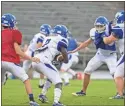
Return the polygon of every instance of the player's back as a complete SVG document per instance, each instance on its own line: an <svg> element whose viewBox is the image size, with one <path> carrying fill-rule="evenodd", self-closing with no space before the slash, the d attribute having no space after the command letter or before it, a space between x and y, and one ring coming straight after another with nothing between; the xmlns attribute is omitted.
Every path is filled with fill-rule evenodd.
<svg viewBox="0 0 125 106"><path fill-rule="evenodd" d="M66 38L62 37L59 35L57 36L50 36L45 38L43 44L43 46L39 49L44 51L40 53L42 57L42 55L43 55L47 57L48 57L48 58L51 62L55 57L57 55L60 53L60 49L62 46L66 48L67 48L68 44L68 40Z"/></svg>
<svg viewBox="0 0 125 106"><path fill-rule="evenodd" d="M3 29L2 32L2 61L7 61L16 63L20 63L20 61L19 57L16 53L15 49L14 48L14 42L17 42L20 46L22 38L22 33L21 35L20 31L11 29Z"/></svg>
<svg viewBox="0 0 125 106"><path fill-rule="evenodd" d="M38 34L34 35L33 39L30 41L30 46L29 44L28 49L33 50L31 51L35 51L37 48L36 49L36 45L40 39L42 42L46 36L40 33L36 33Z"/></svg>
<svg viewBox="0 0 125 106"><path fill-rule="evenodd" d="M76 49L78 45L77 44L76 38L75 40L73 37L69 37L68 40L69 44L68 45L67 51L72 51ZM74 53L71 54L77 55L80 53L76 52Z"/></svg>

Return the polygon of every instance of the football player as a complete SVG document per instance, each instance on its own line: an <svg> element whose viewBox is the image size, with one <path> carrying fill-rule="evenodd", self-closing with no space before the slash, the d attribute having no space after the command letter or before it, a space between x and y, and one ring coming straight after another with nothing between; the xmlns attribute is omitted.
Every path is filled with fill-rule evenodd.
<svg viewBox="0 0 125 106"><path fill-rule="evenodd" d="M21 67L20 66L20 57L25 58L23 59L29 60L34 62L38 62L40 61L39 58L34 57L34 58L27 55L21 50L20 46L22 42L22 35L20 31L16 29L15 28L16 24L15 26L15 16L11 14L4 14L1 19L2 31L1 36L2 34L2 84L4 83L4 79L5 77L4 76L6 72L6 71L10 72L15 76L21 80L24 84L26 89L26 91L29 96L30 103L29 101L30 106L39 106L39 104L38 104L34 101L34 97L32 91L30 83L28 76L25 72L25 70Z"/></svg>
<svg viewBox="0 0 125 106"><path fill-rule="evenodd" d="M52 36L46 37L43 43L43 46L35 51L36 52L35 57L40 57L40 61L42 61L38 64L37 64L33 62L32 65L34 69L35 70L40 73L42 73L55 85L54 94L54 101L53 106L62 106L64 105L59 102L61 96L62 88L62 81L59 74L58 70L56 68L52 63L52 62L56 55L60 54L61 52L61 57L62 57L64 58L59 58L56 60L60 59L59 60L61 59L64 63L68 63L67 49L68 43L67 37L68 29L63 25L57 25L53 28L53 32L55 36ZM47 92L48 91L43 89L45 88L43 88L42 92L39 96L39 99L41 99L41 102L45 96Z"/></svg>
<svg viewBox="0 0 125 106"><path fill-rule="evenodd" d="M50 35L51 27L51 26L47 24L43 24L42 26L41 24L40 31L40 32L35 35L34 36L32 40L30 42L30 46L29 44L27 51L26 49L26 54L30 55L32 58L34 56L34 52L37 48L41 47L45 38L46 37ZM26 73L28 71L31 66L32 61L28 60L25 60L23 63L23 67L25 71L26 69ZM44 87L43 86L44 80L44 75L42 74L40 74L39 87L40 88Z"/></svg>
<svg viewBox="0 0 125 106"><path fill-rule="evenodd" d="M124 32L125 16L125 11L123 10L118 12L117 12L115 16L115 23L112 29L111 35L107 37L105 35L103 38L104 43L107 44L114 43L116 41L118 42L118 46L121 56L117 63L115 75L114 73L114 77L116 85L117 93L118 91L117 95L114 96L110 99L122 99L124 98L123 94L124 86L124 63L125 59L124 48L124 37L125 39Z"/></svg>
<svg viewBox="0 0 125 106"><path fill-rule="evenodd" d="M69 85L69 81L70 77L69 79L68 74L64 73L65 72L69 73L70 75L71 73L72 78L77 78L77 74L73 69L72 71L71 66L76 65L78 63L79 59L78 57L79 53L78 52L74 52L76 53L68 54L68 56L69 62L67 63L62 63L60 70L62 72L63 72L62 78L64 79L64 84L65 86ZM73 38L71 34L71 32L69 32L68 40L69 44L67 50L67 51L71 51L77 48L77 47L79 43L80 42L75 41L77 40Z"/></svg>
<svg viewBox="0 0 125 106"><path fill-rule="evenodd" d="M110 71L110 73L113 77L116 69L117 68L115 68L117 60L116 47L114 42L109 44L105 44L103 41L103 36L109 36L110 30L111 30L110 28L111 24L109 24L109 21L103 16L99 16L95 21L94 25L95 27L90 30L90 38L84 42L77 48L73 51L70 53L75 52L81 49L86 47L91 43L92 43L93 40L96 47L97 51L94 57L88 62L87 66L84 71L84 75L83 84L82 90L80 92L72 93L74 95L78 96L82 96L86 95L86 91L90 80L91 73L96 70L103 64L107 64L108 67Z"/></svg>

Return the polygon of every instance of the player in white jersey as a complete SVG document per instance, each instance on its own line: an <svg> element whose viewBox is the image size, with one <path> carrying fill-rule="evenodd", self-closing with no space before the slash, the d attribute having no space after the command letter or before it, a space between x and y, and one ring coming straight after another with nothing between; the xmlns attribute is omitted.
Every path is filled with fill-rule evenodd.
<svg viewBox="0 0 125 106"><path fill-rule="evenodd" d="M62 73L62 79L64 79L64 84L65 86L69 85L69 80L70 78L74 79L77 78L77 72L75 72L72 68L71 70L71 66L72 66L76 65L79 61L79 57L78 59L79 53L78 52L74 52L76 53L68 54L68 57L69 61L66 65L66 63L62 63L60 70ZM76 49L79 44L79 42L75 41L77 40L73 38L71 34L71 32L69 32L68 40L69 44L67 50L68 51L70 51Z"/></svg>
<svg viewBox="0 0 125 106"><path fill-rule="evenodd" d="M35 35L34 36L32 40L30 42L30 46L29 44L27 51L26 49L26 54L27 54L33 57L34 55L34 51L38 48L42 46L43 41L46 36L49 36L51 28L51 26L47 24L43 24L40 28L40 33L38 33ZM31 63L33 62L29 61L24 61L23 63L23 67L27 72L31 66Z"/></svg>
<svg viewBox="0 0 125 106"><path fill-rule="evenodd" d="M82 90L80 92L72 93L74 95L78 96L82 96L86 95L86 91L90 80L90 76L92 72L98 69L101 65L106 64L108 67L111 75L114 76L115 70L115 68L117 60L116 50L115 43L109 44L104 44L103 40L103 36L109 36L110 31L111 29L110 30L110 25L108 21L105 17L101 16L99 16L95 21L94 25L95 27L90 30L90 37L87 41L83 42L80 46L70 53L75 52L81 49L87 47L93 40L96 47L97 51L95 56L88 62L87 66L84 71L84 77L83 82L84 80Z"/></svg>
<svg viewBox="0 0 125 106"><path fill-rule="evenodd" d="M46 37L50 35L51 27L50 25L46 24L42 24L40 28L40 32L35 35L34 36L32 40L30 42L30 46L29 44L27 51L26 49L26 54L27 54L33 57L34 55L34 51L38 48L42 46L43 41L45 38ZM25 60L23 63L23 67L25 71L26 69L26 72L30 69L31 65L32 62L29 60ZM43 74L40 74L40 78L41 78L39 81L39 87L42 88L44 81L43 82L44 76Z"/></svg>
<svg viewBox="0 0 125 106"><path fill-rule="evenodd" d="M59 74L58 70L56 68L52 63L53 59L54 61L55 56L61 53L62 55L57 59L61 60L60 59L64 60L62 61L66 63L68 62L67 49L68 44L67 35L68 31L66 27L63 25L57 25L53 28L53 32L55 35L47 37L45 39L43 43L43 46L34 52L37 52L34 57L40 57L40 60L41 62L37 64L33 63L32 64L33 67L37 72L42 73L55 85L54 94L54 101L53 106L62 106L64 105L59 102L61 96L62 88L62 81ZM39 95L39 99L40 97L42 102L43 96L45 96L47 92L47 90L42 91L43 92Z"/></svg>
<svg viewBox="0 0 125 106"><path fill-rule="evenodd" d="M114 73L115 84L116 82L116 87L118 94L111 98L114 99L122 99L124 98L123 94L124 86L124 63L125 59L124 50L124 37L125 39L124 32L125 16L125 11L123 10L119 12L117 12L117 14L115 16L115 25L112 29L112 32L110 36L108 37L106 37L104 36L103 40L105 44L109 44L116 41L118 42L118 46L121 56L117 63L116 70L115 75Z"/></svg>

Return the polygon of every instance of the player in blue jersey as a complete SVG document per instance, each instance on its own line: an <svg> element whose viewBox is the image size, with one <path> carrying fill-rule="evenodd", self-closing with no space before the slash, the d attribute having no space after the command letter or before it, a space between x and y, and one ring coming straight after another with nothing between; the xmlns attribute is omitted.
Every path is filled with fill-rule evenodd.
<svg viewBox="0 0 125 106"><path fill-rule="evenodd" d="M90 30L90 38L84 42L77 48L71 52L69 53L72 53L77 51L81 49L86 47L94 41L95 46L96 46L97 51L94 57L88 62L87 66L84 71L84 75L83 84L82 90L80 92L72 93L74 95L78 96L82 96L86 95L86 91L90 80L90 76L92 72L98 69L101 65L106 64L107 64L108 67L110 71L110 73L113 77L114 76L115 70L117 68L115 68L117 60L116 50L115 43L107 44L106 45L103 41L103 36L109 36L110 31L111 29L109 28L111 28L108 19L103 16L99 16L95 21L94 25L95 27Z"/></svg>
<svg viewBox="0 0 125 106"><path fill-rule="evenodd" d="M67 63L62 63L60 70L62 72L63 72L62 78L64 79L64 84L65 86L69 84L69 80L70 78L68 74L66 73L69 73L70 74L72 78L77 78L77 74L73 69L72 71L71 66L76 65L78 63L79 59L78 57L79 53L78 52L74 52L76 53L68 54L68 56L69 62ZM71 32L69 32L68 42L69 42L68 46L67 51L71 51L77 48L79 42L75 41L77 40L73 38L71 34Z"/></svg>
<svg viewBox="0 0 125 106"><path fill-rule="evenodd" d="M117 93L118 91L117 95L116 95L110 98L113 99L122 99L124 98L123 94L124 86L124 64L125 60L124 47L124 38L125 38L124 34L124 30L125 16L125 11L123 10L118 12L117 12L115 16L115 23L112 29L111 35L108 37L105 36L104 35L103 40L105 44L109 44L114 42L117 41L118 43L119 53L120 51L121 56L117 63L115 75L114 73L114 77L116 85Z"/></svg>

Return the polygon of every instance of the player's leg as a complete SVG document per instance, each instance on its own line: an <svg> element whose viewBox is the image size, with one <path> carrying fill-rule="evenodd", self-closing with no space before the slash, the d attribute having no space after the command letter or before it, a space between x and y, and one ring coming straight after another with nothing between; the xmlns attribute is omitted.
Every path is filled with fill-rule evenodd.
<svg viewBox="0 0 125 106"><path fill-rule="evenodd" d="M110 55L110 56L105 57L105 62L107 65L111 75L112 75L113 79L114 78L114 74L116 70L117 60L117 54L115 53L111 54Z"/></svg>
<svg viewBox="0 0 125 106"><path fill-rule="evenodd" d="M39 87L39 88L43 88L44 84L44 75L42 74L40 74Z"/></svg>
<svg viewBox="0 0 125 106"><path fill-rule="evenodd" d="M67 63L62 63L60 70L62 73L62 79L64 79L64 85L68 85L69 83L69 79L70 79L67 75L67 73L72 65L72 54L70 58L69 57L69 62ZM70 72L69 71L69 73L70 73Z"/></svg>
<svg viewBox="0 0 125 106"><path fill-rule="evenodd" d="M50 63L52 62L48 63L38 63L40 64L33 63L33 67L37 72L42 73L51 81L53 81L51 82L55 85L54 94L54 105L52 106L56 106L56 104L60 104L59 101L61 96L62 88L62 81L59 75L59 73L55 66ZM62 106L64 105L59 105Z"/></svg>
<svg viewBox="0 0 125 106"><path fill-rule="evenodd" d="M48 79L47 78L44 84L43 88L38 98L38 99L44 103L44 102L48 102L48 100L46 96L48 90L51 86L52 82Z"/></svg>
<svg viewBox="0 0 125 106"><path fill-rule="evenodd" d="M72 66L75 66L77 63L78 65L79 59L77 55L73 55L72 58ZM77 72L76 72L72 69L70 68L67 72L71 74L72 75L72 79L76 79L77 77Z"/></svg>
<svg viewBox="0 0 125 106"><path fill-rule="evenodd" d="M111 56L105 57L105 62L107 65L111 75L112 75L112 76L114 80L115 83L114 75L116 71L117 61L117 57L116 53L111 54L109 55ZM117 96L118 92L118 90L116 94Z"/></svg>
<svg viewBox="0 0 125 106"><path fill-rule="evenodd" d="M31 67L32 61L28 60L25 60L23 63L23 68L26 72L27 73ZM34 53L28 50L26 52L27 55L32 56L33 54Z"/></svg>
<svg viewBox="0 0 125 106"><path fill-rule="evenodd" d="M123 94L124 86L124 64L125 58L123 55L119 60L116 68L116 72L115 72L114 76L116 87L118 94L111 98L114 99L123 99L124 98Z"/></svg>
<svg viewBox="0 0 125 106"><path fill-rule="evenodd" d="M72 93L73 95L78 96L82 96L86 95L86 93L90 80L91 73L97 69L103 64L101 56L98 54L96 54L88 63L86 69L85 67L84 74L83 83L82 90L80 92Z"/></svg>
<svg viewBox="0 0 125 106"><path fill-rule="evenodd" d="M25 60L23 63L23 68L26 72L27 73L31 67L32 62L29 60Z"/></svg>
<svg viewBox="0 0 125 106"><path fill-rule="evenodd" d="M66 83L69 84L69 77L67 76L67 72L71 65L71 61L69 60L70 61L66 64L67 63L62 63L60 70L60 71L62 74L62 78L64 81L64 86Z"/></svg>
<svg viewBox="0 0 125 106"><path fill-rule="evenodd" d="M16 64L8 62L4 62L6 65L7 70L12 73L12 74L18 78L24 83L26 91L29 96L30 104L30 106L38 106L40 105L36 103L34 99L34 97L32 91L31 85L27 74L26 73L23 68Z"/></svg>
<svg viewBox="0 0 125 106"><path fill-rule="evenodd" d="M1 77L3 77L1 79L2 85L6 85L5 84L7 80L5 75L7 70L5 65L3 61L2 64L2 68L1 72L2 70L1 75L2 73Z"/></svg>

